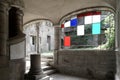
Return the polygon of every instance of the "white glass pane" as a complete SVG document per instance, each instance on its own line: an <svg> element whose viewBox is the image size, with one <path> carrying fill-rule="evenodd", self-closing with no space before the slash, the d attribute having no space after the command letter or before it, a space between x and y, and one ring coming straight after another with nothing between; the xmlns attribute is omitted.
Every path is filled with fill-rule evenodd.
<svg viewBox="0 0 120 80"><path fill-rule="evenodd" d="M70 27L70 21L66 21L68 22L65 22L64 27Z"/></svg>
<svg viewBox="0 0 120 80"><path fill-rule="evenodd" d="M80 35L84 35L84 25L80 25L78 26L77 27L77 35L79 36Z"/></svg>
<svg viewBox="0 0 120 80"><path fill-rule="evenodd" d="M92 22L92 16L85 16L85 24L91 24Z"/></svg>
<svg viewBox="0 0 120 80"><path fill-rule="evenodd" d="M97 23L100 22L100 15L93 15L93 23Z"/></svg>

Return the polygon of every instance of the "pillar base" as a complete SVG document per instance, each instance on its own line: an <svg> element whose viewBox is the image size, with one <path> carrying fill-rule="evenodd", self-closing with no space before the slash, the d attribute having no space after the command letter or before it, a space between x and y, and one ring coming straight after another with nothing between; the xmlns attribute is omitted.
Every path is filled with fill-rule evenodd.
<svg viewBox="0 0 120 80"><path fill-rule="evenodd" d="M25 76L25 80L50 80L50 77L46 75L42 74L43 75L32 75L26 74Z"/></svg>
<svg viewBox="0 0 120 80"><path fill-rule="evenodd" d="M25 80L49 80L50 78L50 77L43 73L43 72L40 65L41 65L40 62L41 64L40 60L41 56L40 58L40 54L32 54L30 58L31 58L31 66L30 70L25 76Z"/></svg>
<svg viewBox="0 0 120 80"><path fill-rule="evenodd" d="M50 77L48 76L46 76L41 79L38 80L50 80Z"/></svg>

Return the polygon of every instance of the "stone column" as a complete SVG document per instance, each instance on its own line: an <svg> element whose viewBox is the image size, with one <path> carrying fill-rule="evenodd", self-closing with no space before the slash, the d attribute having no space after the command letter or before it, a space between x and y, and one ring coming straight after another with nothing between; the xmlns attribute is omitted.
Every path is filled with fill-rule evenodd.
<svg viewBox="0 0 120 80"><path fill-rule="evenodd" d="M22 33L22 31L19 29L23 27L23 13L22 10L20 10L19 8L16 7L11 7L11 9L9 10L9 17L11 18L9 20L12 20L13 19L13 21L9 21L9 29L13 29L13 31L9 30L10 32L9 33L11 32L12 33L12 32L14 33L13 31L15 31L15 33L18 33L16 35L13 36L9 36L9 41L8 42L9 42L9 49L11 50L9 51L10 53L9 54L10 54L10 58L11 60L9 61L9 70L10 70L10 73L9 74L10 74L10 80L13 80L16 79L16 80L24 80L24 72L25 72L25 59L24 58L25 58L25 35ZM10 14L12 14L12 12L10 10L13 10L13 14L14 14L14 16ZM16 46L17 47L17 49L14 47L13 49L12 46ZM11 23L12 25L10 25ZM13 28L15 28L15 30ZM18 69L18 71L16 71ZM15 75L13 76L13 74ZM16 68L14 69L14 68ZM13 27L14 26L14 27ZM19 69L20 68L20 69ZM18 77L19 76L19 77Z"/></svg>
<svg viewBox="0 0 120 80"><path fill-rule="evenodd" d="M58 50L60 47L60 34L59 36L60 31L60 27L55 27L55 50Z"/></svg>
<svg viewBox="0 0 120 80"><path fill-rule="evenodd" d="M60 27L55 27L55 36L54 34L55 40L55 44L54 57L54 65L56 66L58 63L58 51L60 47Z"/></svg>
<svg viewBox="0 0 120 80"><path fill-rule="evenodd" d="M36 40L37 45L36 43L36 48L37 52L36 50L37 54L40 54L39 50L40 45L38 44L40 43L39 40L39 23L36 23L36 29L37 33ZM40 56L41 56L42 55L40 55Z"/></svg>
<svg viewBox="0 0 120 80"><path fill-rule="evenodd" d="M7 54L7 46L8 32L8 8L7 10L8 5L4 3L0 2L0 56L8 55Z"/></svg>

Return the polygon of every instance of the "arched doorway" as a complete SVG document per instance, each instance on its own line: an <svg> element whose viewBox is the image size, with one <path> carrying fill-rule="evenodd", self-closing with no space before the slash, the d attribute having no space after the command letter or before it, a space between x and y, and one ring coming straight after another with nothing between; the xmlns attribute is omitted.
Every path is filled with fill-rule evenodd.
<svg viewBox="0 0 120 80"><path fill-rule="evenodd" d="M52 22L48 20L34 20L36 21L32 21L24 25L24 31L23 31L26 35L26 73L29 69L30 65L30 59L29 59L31 54L41 54L41 65L44 66L49 65L52 60L53 62L53 58L54 44L54 28Z"/></svg>

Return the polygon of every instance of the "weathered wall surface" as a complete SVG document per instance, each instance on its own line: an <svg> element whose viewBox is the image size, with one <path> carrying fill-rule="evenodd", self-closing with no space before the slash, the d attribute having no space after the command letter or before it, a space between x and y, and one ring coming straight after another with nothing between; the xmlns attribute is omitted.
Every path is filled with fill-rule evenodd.
<svg viewBox="0 0 120 80"><path fill-rule="evenodd" d="M25 66L25 60L23 59L14 59L16 60L11 60L9 66L10 77L9 80L24 80Z"/></svg>
<svg viewBox="0 0 120 80"><path fill-rule="evenodd" d="M37 31L36 27L40 26L39 27L39 47L40 45L39 50L42 54L44 52L53 51L54 49L54 28L52 24L52 22L45 20L39 20L41 21L37 20L39 21L35 22L34 21L30 23L28 23L28 24L23 27L25 27L23 32L26 34L26 52L28 56L30 53L35 53L36 51L36 44L37 46L36 39ZM33 41L32 37L33 37L34 35L35 39L34 37L35 40ZM39 24L39 25L36 24L40 23ZM32 43L34 42L35 44ZM48 38L49 36L49 40Z"/></svg>
<svg viewBox="0 0 120 80"><path fill-rule="evenodd" d="M45 52L49 51L49 47L48 40L47 36L50 36L50 50L54 50L54 27L49 25L44 25L42 26L41 24L40 31L40 35L41 39L40 44L40 52Z"/></svg>
<svg viewBox="0 0 120 80"><path fill-rule="evenodd" d="M25 67L25 63L24 59L21 59L9 60L7 56L7 58L5 57L1 57L0 55L0 80L24 80Z"/></svg>
<svg viewBox="0 0 120 80"><path fill-rule="evenodd" d="M114 74L116 73L116 61L115 52L113 51L91 51L93 50L85 51L78 51L68 50L64 50L62 51L58 51L57 55L58 60L56 64L59 71L62 73L78 76L86 77L90 78L101 79L105 80L103 79L107 78L107 79L111 78L110 80L112 79L113 80L112 78L114 78Z"/></svg>
<svg viewBox="0 0 120 80"><path fill-rule="evenodd" d="M4 56L0 56L0 80L9 80L9 71L10 73L9 66L9 62L8 57Z"/></svg>
<svg viewBox="0 0 120 80"><path fill-rule="evenodd" d="M14 52L14 56L13 58L13 56L0 56L0 80L24 80L25 66L25 61L24 57L25 53L21 53L26 51L23 50L25 50L24 46L23 48L24 44L22 44L22 48L21 51L19 51L20 49L17 47L18 48L14 47L16 49L11 49L10 52ZM12 55L13 53L10 53L10 55ZM19 56L22 55L22 57ZM23 43L22 41L21 43Z"/></svg>
<svg viewBox="0 0 120 80"><path fill-rule="evenodd" d="M8 67L9 73L9 79L7 80L24 80L25 66L25 40L17 39L15 40L11 40L10 43L9 47L10 45L9 52L10 50L10 55L8 59L9 59Z"/></svg>
<svg viewBox="0 0 120 80"><path fill-rule="evenodd" d="M117 44L117 47L116 60L117 67L115 68L117 69L116 80L120 80L120 34L119 36L120 32L120 0L115 0L117 1L116 5L117 3L116 8L116 16L115 14L116 18L115 16L116 22L116 32L117 36L116 38L117 42L116 40Z"/></svg>
<svg viewBox="0 0 120 80"><path fill-rule="evenodd" d="M116 61L117 65L116 70L117 68L116 79L114 80L120 80L120 52L117 52L116 57Z"/></svg>

